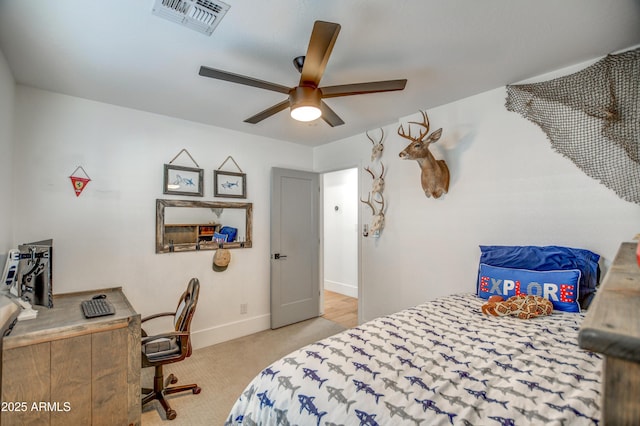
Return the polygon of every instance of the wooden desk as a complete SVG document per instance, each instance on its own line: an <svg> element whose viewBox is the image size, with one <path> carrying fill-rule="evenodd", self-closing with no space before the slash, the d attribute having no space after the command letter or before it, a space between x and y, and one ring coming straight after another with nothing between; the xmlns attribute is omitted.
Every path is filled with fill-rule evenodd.
<svg viewBox="0 0 640 426"><path fill-rule="evenodd" d="M120 287L93 291L54 295L54 308L35 307L39 311L36 319L18 322L9 336L4 337L2 355L2 410L0 414L0 424L5 425L44 424L59 425L140 425L141 410L140 389L141 360L140 355L140 317L131 306ZM115 307L116 314L85 320L80 307L80 302L102 292Z"/></svg>
<svg viewBox="0 0 640 426"><path fill-rule="evenodd" d="M636 254L637 243L623 242L584 320L579 332L579 346L585 349L603 354L604 358L602 381L602 412L601 419L604 425L637 425L640 421L640 401L637 397L640 393L640 268L637 263Z"/></svg>

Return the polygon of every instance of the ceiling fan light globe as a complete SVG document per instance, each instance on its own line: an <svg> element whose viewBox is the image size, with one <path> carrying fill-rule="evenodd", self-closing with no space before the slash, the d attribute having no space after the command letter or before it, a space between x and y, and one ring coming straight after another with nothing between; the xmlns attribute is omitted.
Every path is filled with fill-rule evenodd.
<svg viewBox="0 0 640 426"><path fill-rule="evenodd" d="M292 118L298 121L307 122L312 121L318 119L321 115L321 110L314 106L299 106L297 107L292 107L290 114Z"/></svg>

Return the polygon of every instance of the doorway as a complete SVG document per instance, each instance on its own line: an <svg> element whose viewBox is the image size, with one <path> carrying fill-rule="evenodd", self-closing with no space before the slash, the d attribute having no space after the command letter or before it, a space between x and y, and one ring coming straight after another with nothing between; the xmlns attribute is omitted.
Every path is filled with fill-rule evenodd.
<svg viewBox="0 0 640 426"><path fill-rule="evenodd" d="M358 309L359 279L358 244L359 240L358 209L358 167L325 173L322 176L322 206L323 274L323 303L322 310L324 318L338 323L348 328L358 326Z"/></svg>

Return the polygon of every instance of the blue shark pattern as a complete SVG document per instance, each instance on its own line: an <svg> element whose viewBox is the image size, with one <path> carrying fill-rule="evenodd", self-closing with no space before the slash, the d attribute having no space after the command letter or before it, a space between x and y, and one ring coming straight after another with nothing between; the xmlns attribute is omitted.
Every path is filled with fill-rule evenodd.
<svg viewBox="0 0 640 426"><path fill-rule="evenodd" d="M562 391L554 391L541 386L539 383L520 379L518 379L518 381L528 386L530 390L539 390L544 392L547 393L557 394L562 400L564 400L563 393Z"/></svg>
<svg viewBox="0 0 640 426"><path fill-rule="evenodd" d="M271 380L273 380L274 379L276 374L280 372L278 371L274 371L270 368L272 367L269 367L267 368L261 372L261 375L262 377L267 376L271 376Z"/></svg>
<svg viewBox="0 0 640 426"><path fill-rule="evenodd" d="M370 360L372 357L373 359L373 355L367 353L363 348L357 347L355 345L351 345L351 347L354 353L356 353L366 357Z"/></svg>
<svg viewBox="0 0 640 426"><path fill-rule="evenodd" d="M466 379L481 383L487 386L488 379L478 379L470 375L470 373L465 371L459 370L454 370L451 372L458 374L458 376L462 379Z"/></svg>
<svg viewBox="0 0 640 426"><path fill-rule="evenodd" d="M498 361L494 361L495 364L502 368L506 371L509 370L520 373L526 373L531 376L531 370L524 370L514 367L512 364L504 363Z"/></svg>
<svg viewBox="0 0 640 426"><path fill-rule="evenodd" d="M325 382L329 379L322 379L318 376L317 371L319 370L312 370L308 368L303 368L304 374L303 378L309 378L313 381L315 381L319 383L318 388L320 388L324 382Z"/></svg>
<svg viewBox="0 0 640 426"><path fill-rule="evenodd" d="M447 415L451 424L453 424L453 418L457 415L454 413L449 413L440 409L437 405L436 402L428 399L420 400L416 398L415 397L415 401L421 404L423 408L424 411L431 410L435 411L438 414L442 414Z"/></svg>
<svg viewBox="0 0 640 426"><path fill-rule="evenodd" d="M413 363L411 359L407 358L403 358L399 356L396 356L396 358L400 360L402 365L406 365L412 368L419 369L417 370L422 370L421 367L418 366Z"/></svg>
<svg viewBox="0 0 640 426"><path fill-rule="evenodd" d="M547 402L546 405L560 412L564 412L566 410L573 412L576 416L585 418L589 420L594 423L592 424L598 425L599 423L599 419L592 418L580 412L580 411L569 405L565 405L561 406L550 403Z"/></svg>
<svg viewBox="0 0 640 426"><path fill-rule="evenodd" d="M410 351L406 346L402 345L400 345L392 344L392 347L397 351L403 351L409 354L410 355L415 355L415 352Z"/></svg>
<svg viewBox="0 0 640 426"><path fill-rule="evenodd" d="M321 363L327 359L329 358L323 357L316 351L306 351L308 357L309 356L320 360Z"/></svg>
<svg viewBox="0 0 640 426"><path fill-rule="evenodd" d="M456 364L467 365L465 366L469 367L470 362L465 362L459 361L453 356L452 356L442 353L439 354L447 361L452 362Z"/></svg>
<svg viewBox="0 0 640 426"><path fill-rule="evenodd" d="M354 379L353 381L356 386L358 392L359 391L364 390L366 394L370 394L374 396L376 403L376 405L379 401L380 396L384 396L383 394L379 393L375 393L375 391L370 385L360 381Z"/></svg>
<svg viewBox="0 0 640 426"><path fill-rule="evenodd" d="M368 373L372 374L374 380L377 377L375 376L381 373L379 372L375 372L371 370L368 366L368 365L360 363L354 362L353 361L353 365L356 367L356 371L361 370L365 371Z"/></svg>
<svg viewBox="0 0 640 426"><path fill-rule="evenodd" d="M514 419L506 418L498 416L489 416L488 418L498 422L499 423L503 426L514 426L516 425Z"/></svg>
<svg viewBox="0 0 640 426"><path fill-rule="evenodd" d="M392 337L394 337L405 342L409 339L407 338L402 336L397 333L398 332L392 331L387 331L388 334Z"/></svg>
<svg viewBox="0 0 640 426"><path fill-rule="evenodd" d="M423 381L420 377L414 376L406 376L406 380L407 378L410 382L412 386L416 384L421 387L421 388L426 390L435 392L436 391L436 387L431 388L423 382Z"/></svg>
<svg viewBox="0 0 640 426"><path fill-rule="evenodd" d="M355 410L358 420L360 420L360 426L378 426L378 424L375 420L376 414L369 414L363 411L359 410Z"/></svg>
<svg viewBox="0 0 640 426"><path fill-rule="evenodd" d="M319 426L322 417L328 413L325 411L319 412L317 407L314 405L313 401L316 397L312 397L303 395L298 395L298 399L301 405L300 410L300 414L305 410L311 415L317 417L317 426Z"/></svg>
<svg viewBox="0 0 640 426"><path fill-rule="evenodd" d="M488 402L493 403L497 403L501 405L502 405L506 410L508 401L501 401L491 398L488 397L486 391L477 391L472 389L466 388L464 389L470 394L479 399L482 399Z"/></svg>
<svg viewBox="0 0 640 426"><path fill-rule="evenodd" d="M224 424L230 426L274 425L279 426L300 425L332 426L361 425L427 426L434 425L527 425L532 424L599 425L602 357L577 347L577 334L584 314L559 312L529 320L520 320L514 317L493 317L481 314L480 306L485 302L470 293L441 298L368 322L295 351L265 368L249 383L236 402Z"/></svg>
<svg viewBox="0 0 640 426"><path fill-rule="evenodd" d="M257 395L260 401L260 408L269 407L273 407L274 403L274 402L269 399L267 395L267 394L266 390L265 392L259 393Z"/></svg>

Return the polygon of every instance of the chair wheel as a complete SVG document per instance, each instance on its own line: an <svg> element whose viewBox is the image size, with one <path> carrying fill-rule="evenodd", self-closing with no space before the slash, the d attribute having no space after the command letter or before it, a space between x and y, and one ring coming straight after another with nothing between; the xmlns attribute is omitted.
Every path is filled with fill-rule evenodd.
<svg viewBox="0 0 640 426"><path fill-rule="evenodd" d="M173 420L175 419L177 415L176 411L172 409L168 409L166 412L167 419L169 420Z"/></svg>
<svg viewBox="0 0 640 426"><path fill-rule="evenodd" d="M168 378L166 379L167 383L174 384L176 384L178 382L178 378L173 374L170 374Z"/></svg>
<svg viewBox="0 0 640 426"><path fill-rule="evenodd" d="M200 387L196 387L192 390L193 394L198 394L200 393L202 389Z"/></svg>

